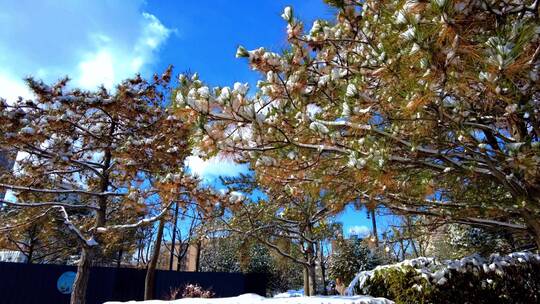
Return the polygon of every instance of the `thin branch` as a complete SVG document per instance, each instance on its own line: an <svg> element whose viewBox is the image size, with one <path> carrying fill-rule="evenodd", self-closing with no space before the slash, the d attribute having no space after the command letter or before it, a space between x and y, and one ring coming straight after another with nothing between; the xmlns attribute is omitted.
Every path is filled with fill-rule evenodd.
<svg viewBox="0 0 540 304"><path fill-rule="evenodd" d="M35 202L29 203L25 202L25 203L14 202L8 201L1 199L0 204L4 204L17 207L29 208L44 207L50 207L61 206L65 208L78 209L86 209L99 210L99 208L95 206L89 205L70 204L66 203L56 202L39 202L33 203Z"/></svg>
<svg viewBox="0 0 540 304"><path fill-rule="evenodd" d="M114 225L106 227L97 227L96 230L99 233L104 233L113 230L121 230L139 228L137 227L145 226L154 222L161 219L166 214L173 202L171 200L159 214L153 217L142 219L134 223L121 225Z"/></svg>
<svg viewBox="0 0 540 304"><path fill-rule="evenodd" d="M106 196L126 196L126 194L115 192L94 192L82 190L70 189L57 189L55 190L51 189L47 189L28 187L12 185L4 184L0 184L0 188L4 188L5 189L23 191L43 193L52 194L79 194L95 196L101 197Z"/></svg>

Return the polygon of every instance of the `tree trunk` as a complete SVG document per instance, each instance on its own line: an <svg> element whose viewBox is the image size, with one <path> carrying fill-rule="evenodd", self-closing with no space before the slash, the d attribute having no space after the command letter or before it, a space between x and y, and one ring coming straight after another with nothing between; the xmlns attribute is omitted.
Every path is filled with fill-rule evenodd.
<svg viewBox="0 0 540 304"><path fill-rule="evenodd" d="M197 240L196 245L196 257L195 268L195 272L199 272L200 270L200 261L201 249L201 245L202 245L200 240Z"/></svg>
<svg viewBox="0 0 540 304"><path fill-rule="evenodd" d="M400 235L399 244L400 242L401 254L401 259L402 261L405 260L406 256L405 253L406 249L403 241L403 237L401 236Z"/></svg>
<svg viewBox="0 0 540 304"><path fill-rule="evenodd" d="M145 258L143 262L143 263L148 264L148 263L150 259L151 242L151 238L148 242L148 244L146 246L145 254Z"/></svg>
<svg viewBox="0 0 540 304"><path fill-rule="evenodd" d="M415 242L412 236L412 227L411 220L409 216L406 216L405 218L406 220L408 233L408 237L412 247L415 257L419 257L419 254L415 244Z"/></svg>
<svg viewBox="0 0 540 304"><path fill-rule="evenodd" d="M379 241L377 229L376 219L376 215L375 208L371 210L370 209L372 222L373 235L375 238L375 245L378 249L379 245Z"/></svg>
<svg viewBox="0 0 540 304"><path fill-rule="evenodd" d="M310 296L310 290L309 277L309 273L308 266L306 265L304 265L303 270L303 282L304 296Z"/></svg>
<svg viewBox="0 0 540 304"><path fill-rule="evenodd" d="M513 235L510 231L506 230L505 230L501 233L503 233L503 238L507 241L510 246L512 252L516 251L515 240Z"/></svg>
<svg viewBox="0 0 540 304"><path fill-rule="evenodd" d="M71 296L70 304L86 304L86 293L91 266L97 249L93 246L89 246L86 244L82 244L81 255L79 262ZM100 191L105 193L108 189L110 184L109 177L110 172L107 170L110 168L112 155L111 151L107 148L105 151L103 161L103 175L100 182ZM94 228L104 227L106 221L107 207L107 196L100 196L98 199L98 210L96 211ZM115 123L113 122L111 127L110 134L114 133Z"/></svg>
<svg viewBox="0 0 540 304"><path fill-rule="evenodd" d="M119 250L118 255L117 264L117 268L120 268L123 254L123 248L122 246Z"/></svg>
<svg viewBox="0 0 540 304"><path fill-rule="evenodd" d="M317 257L315 249L316 244L309 242L307 245L308 247L305 254L306 256L306 261L308 264L306 268L307 276L307 283L308 291L307 295L314 296L316 292L316 261ZM311 227L308 226L309 231L311 235Z"/></svg>
<svg viewBox="0 0 540 304"><path fill-rule="evenodd" d="M32 264L33 260L34 247L35 243L35 239L31 238L29 242L28 252L27 259L27 264Z"/></svg>
<svg viewBox="0 0 540 304"><path fill-rule="evenodd" d="M324 260L324 255L323 244L321 240L319 247L320 245L320 250L319 248L320 254L320 262L321 275L322 291L322 295L327 295L327 291L326 286L327 285L326 280L326 270Z"/></svg>
<svg viewBox="0 0 540 304"><path fill-rule="evenodd" d="M152 256L148 266L145 281L144 300L151 300L154 298L155 272L156 268L159 257L160 250L165 222L164 219L160 219L155 243Z"/></svg>
<svg viewBox="0 0 540 304"><path fill-rule="evenodd" d="M83 245L81 250L81 254L77 269L77 273L75 279L71 296L70 304L86 304L86 292L90 273L90 269L95 252L95 248L90 247Z"/></svg>
<svg viewBox="0 0 540 304"><path fill-rule="evenodd" d="M139 267L141 258L142 256L143 248L140 246L142 246L142 242L139 240L136 242L138 243L137 250L137 267Z"/></svg>
<svg viewBox="0 0 540 304"><path fill-rule="evenodd" d="M177 256L177 260L176 271L181 271L182 260L182 256L181 252L183 249L183 245L181 242L179 245L179 251Z"/></svg>
<svg viewBox="0 0 540 304"><path fill-rule="evenodd" d="M534 213L530 213L526 211L523 211L522 214L524 217L527 226L529 230L529 232L533 238L536 244L537 248L537 250L540 250L540 219L535 216Z"/></svg>
<svg viewBox="0 0 540 304"><path fill-rule="evenodd" d="M173 268L174 256L176 241L176 235L178 216L178 207L179 209L178 203L175 203L175 208L173 220L173 227L171 245L171 251L169 265L169 269L171 272ZM182 245L181 243L179 247L183 246ZM178 260L179 264L180 260Z"/></svg>
<svg viewBox="0 0 540 304"><path fill-rule="evenodd" d="M311 264L308 269L309 275L309 286L310 290L309 295L312 296L316 295L317 288L316 275L316 264L314 259L312 263L311 261Z"/></svg>

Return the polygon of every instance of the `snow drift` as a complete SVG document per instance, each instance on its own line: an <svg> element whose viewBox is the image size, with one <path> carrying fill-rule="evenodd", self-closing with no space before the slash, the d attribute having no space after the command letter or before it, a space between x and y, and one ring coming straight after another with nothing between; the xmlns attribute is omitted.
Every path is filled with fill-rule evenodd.
<svg viewBox="0 0 540 304"><path fill-rule="evenodd" d="M165 301L155 300L139 302L132 301L123 303L165 304L259 304L257 303L266 304L392 304L395 302L382 298L375 298L367 296L324 296L302 297L276 298L265 298L255 294L246 294L236 297L207 299L199 298L186 298L177 300ZM104 304L119 304L123 302L108 302Z"/></svg>

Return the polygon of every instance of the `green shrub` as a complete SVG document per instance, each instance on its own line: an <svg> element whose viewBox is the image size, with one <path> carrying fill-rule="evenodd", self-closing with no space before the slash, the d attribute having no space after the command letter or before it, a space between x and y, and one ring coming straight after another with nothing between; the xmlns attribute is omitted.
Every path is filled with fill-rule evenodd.
<svg viewBox="0 0 540 304"><path fill-rule="evenodd" d="M343 282L348 282L352 280L359 271L372 269L376 266L380 264L376 255L372 254L366 244L360 239L338 239L334 250L330 258L328 272L329 278L334 280L339 279Z"/></svg>
<svg viewBox="0 0 540 304"><path fill-rule="evenodd" d="M399 303L429 303L427 300L432 293L433 288L427 282L417 275L416 269L410 266L405 266L401 268L389 268L382 271L375 271L374 276L370 278L369 284L367 289L369 294L384 294L389 299L400 299Z"/></svg>
<svg viewBox="0 0 540 304"><path fill-rule="evenodd" d="M506 256L493 255L488 259L484 259L477 255L464 258L460 260L440 261L433 259L423 258L405 261L397 264L381 266L371 271L363 272L359 274L351 286L356 294L367 294L377 297L383 297L393 300L398 304L405 303L484 303L488 304L497 303L540 303L540 256L528 253L514 253Z"/></svg>

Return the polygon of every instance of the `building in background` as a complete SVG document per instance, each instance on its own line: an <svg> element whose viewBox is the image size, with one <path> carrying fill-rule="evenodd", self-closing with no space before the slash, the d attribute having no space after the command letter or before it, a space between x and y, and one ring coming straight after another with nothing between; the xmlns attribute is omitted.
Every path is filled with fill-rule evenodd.
<svg viewBox="0 0 540 304"><path fill-rule="evenodd" d="M183 243L181 244L175 244L175 255L179 252L185 253L182 259L180 259L180 264L178 268L178 257L176 256L174 257L172 266L172 270L176 271L176 270L180 271L193 272L197 271L197 246L192 244ZM169 270L170 264L171 246L171 242L163 244L161 247L160 254L158 261L157 269L164 270Z"/></svg>

